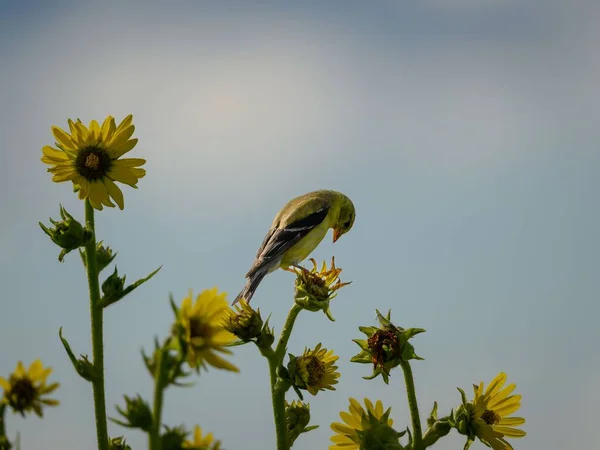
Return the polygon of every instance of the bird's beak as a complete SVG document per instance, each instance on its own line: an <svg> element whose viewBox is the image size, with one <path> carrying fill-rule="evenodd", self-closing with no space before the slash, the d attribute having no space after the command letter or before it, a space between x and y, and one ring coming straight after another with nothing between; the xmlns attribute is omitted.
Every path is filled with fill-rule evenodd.
<svg viewBox="0 0 600 450"><path fill-rule="evenodd" d="M333 233L333 243L334 243L341 237L341 233L340 229L336 228L334 228Z"/></svg>

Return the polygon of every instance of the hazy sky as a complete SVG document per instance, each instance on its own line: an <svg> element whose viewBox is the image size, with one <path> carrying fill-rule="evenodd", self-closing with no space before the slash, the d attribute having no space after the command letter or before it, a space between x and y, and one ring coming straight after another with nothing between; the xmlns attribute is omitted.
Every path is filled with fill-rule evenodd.
<svg viewBox="0 0 600 450"><path fill-rule="evenodd" d="M157 277L105 313L107 398L111 417L123 394L151 396L151 381L139 355L140 348L150 349L155 335L165 336L173 319L167 298L217 286L233 299L274 214L289 198L317 188L336 188L353 198L358 212L354 229L334 245L330 235L313 255L320 261L335 255L344 280L354 280L332 303L335 324L321 314L301 314L288 350L297 354L319 342L338 353L341 378L336 391L307 397L318 429L298 439L295 450L324 449L329 445L330 425L348 405L348 397L384 399L399 429L409 422L401 373L393 372L390 385L361 379L371 368L348 362L359 348L350 340L362 337L357 326L374 324L374 309L391 310L395 323L428 329L413 342L424 361L413 363L423 417L436 399L444 413L461 401L456 386L466 389L503 371L518 385L528 437L514 443L516 449L596 448L600 376L598 313L600 142L600 3L592 1L426 0L411 2L389 0L374 2L192 2L0 2L0 132L4 162L0 166L1 253L0 374L7 376L20 358L27 364L36 358L53 367L61 406L47 412L45 419L8 417L9 432L22 431L22 449L92 449L95 441L91 387L74 373L57 336L60 325L77 353L91 353L86 280L77 254L58 264L57 250L36 224L58 215L58 202L82 219L83 207L66 184L53 184L40 159L42 145L53 144L50 125L66 126L67 118L96 119L133 114L139 143L132 156L147 158L147 174L136 191L125 188L125 210L105 210L97 215L98 235L119 251L118 268L133 280L164 264ZM242 369L239 375L212 370L202 375L194 388L167 390L164 422L192 426L197 423L220 438L227 449L274 449L267 366L253 346L237 348L232 361ZM267 277L253 301L279 331L292 301L293 275L282 271ZM135 450L146 447L145 435L110 424L110 435L125 435ZM438 450L461 449L464 439L454 435L435 445Z"/></svg>

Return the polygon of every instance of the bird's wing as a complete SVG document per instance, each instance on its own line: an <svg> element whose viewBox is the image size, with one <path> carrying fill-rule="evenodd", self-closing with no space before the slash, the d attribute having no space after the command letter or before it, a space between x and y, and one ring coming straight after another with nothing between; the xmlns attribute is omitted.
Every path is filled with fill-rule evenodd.
<svg viewBox="0 0 600 450"><path fill-rule="evenodd" d="M330 209L330 205L326 204L302 219L295 220L282 228L272 228L266 235L261 246L258 251L255 261L253 265L245 277L251 277L256 271L281 257L289 249L325 220Z"/></svg>

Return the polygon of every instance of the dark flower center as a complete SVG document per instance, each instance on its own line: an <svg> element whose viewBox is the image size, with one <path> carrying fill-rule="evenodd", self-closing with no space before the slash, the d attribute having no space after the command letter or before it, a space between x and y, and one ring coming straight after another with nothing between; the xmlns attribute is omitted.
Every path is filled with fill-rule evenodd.
<svg viewBox="0 0 600 450"><path fill-rule="evenodd" d="M322 380L324 376L325 372L325 364L316 357L312 356L309 360L306 365L308 374L308 380L307 385L313 386L319 384Z"/></svg>
<svg viewBox="0 0 600 450"><path fill-rule="evenodd" d="M37 392L31 380L25 377L17 379L12 385L10 399L11 406L18 412L22 413L33 405L33 403L37 395Z"/></svg>
<svg viewBox="0 0 600 450"><path fill-rule="evenodd" d="M400 346L398 338L394 332L389 330L377 330L368 340L368 345L371 351L372 361L376 368L378 366L385 370L384 364L391 360L396 356L400 354Z"/></svg>
<svg viewBox="0 0 600 450"><path fill-rule="evenodd" d="M190 337L193 338L201 337L202 338L206 338L210 336L210 326L202 321L197 319L192 318L190 321Z"/></svg>
<svg viewBox="0 0 600 450"><path fill-rule="evenodd" d="M501 419L501 416L496 413L492 410L490 410L486 409L484 413L482 414L481 418L489 425L498 425Z"/></svg>
<svg viewBox="0 0 600 450"><path fill-rule="evenodd" d="M100 179L106 175L112 166L112 161L107 152L103 149L95 147L87 147L87 148L80 150L75 161L75 166L79 174L88 180L95 180Z"/></svg>

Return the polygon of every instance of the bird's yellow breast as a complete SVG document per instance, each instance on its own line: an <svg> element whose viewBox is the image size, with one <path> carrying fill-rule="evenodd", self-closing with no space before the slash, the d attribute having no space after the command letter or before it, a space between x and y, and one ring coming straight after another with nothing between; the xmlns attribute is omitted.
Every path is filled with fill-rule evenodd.
<svg viewBox="0 0 600 450"><path fill-rule="evenodd" d="M287 268L291 265L300 263L309 256L312 252L320 243L326 235L330 227L329 221L326 219L303 238L294 245L288 250L285 253L280 263L280 268Z"/></svg>

